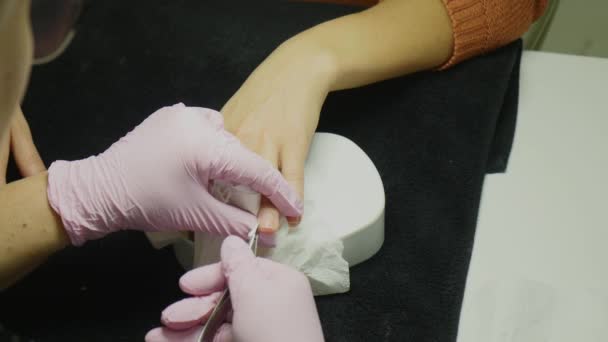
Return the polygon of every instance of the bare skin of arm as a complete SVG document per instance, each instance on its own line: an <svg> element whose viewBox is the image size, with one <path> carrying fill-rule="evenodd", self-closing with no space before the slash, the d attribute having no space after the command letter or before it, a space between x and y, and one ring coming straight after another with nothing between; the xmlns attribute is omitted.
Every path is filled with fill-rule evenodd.
<svg viewBox="0 0 608 342"><path fill-rule="evenodd" d="M13 182L0 188L0 222L2 222L2 229L0 229L0 289L4 289L22 277L44 261L51 254L69 245L69 240L62 225L61 220L49 205L46 192L47 186L47 172Z"/></svg>
<svg viewBox="0 0 608 342"><path fill-rule="evenodd" d="M442 0L384 0L377 5L361 12L326 22L310 29L293 38L293 44L300 44L304 46L315 46L317 50L326 52L333 61L334 70L331 90L335 90L358 87L379 81L441 66L450 58L453 47L453 35L451 22Z"/></svg>

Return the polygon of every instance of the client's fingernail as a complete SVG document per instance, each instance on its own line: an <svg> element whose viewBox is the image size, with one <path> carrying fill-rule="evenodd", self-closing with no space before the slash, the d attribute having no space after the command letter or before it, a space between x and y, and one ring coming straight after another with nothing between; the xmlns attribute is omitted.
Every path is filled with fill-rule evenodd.
<svg viewBox="0 0 608 342"><path fill-rule="evenodd" d="M260 225L259 228L261 232L268 233L273 233L276 229L278 225L278 220L272 212L263 209L260 215L259 222Z"/></svg>
<svg viewBox="0 0 608 342"><path fill-rule="evenodd" d="M297 216L299 217L287 217L287 221L288 223L291 227L296 226L301 222L301 216Z"/></svg>

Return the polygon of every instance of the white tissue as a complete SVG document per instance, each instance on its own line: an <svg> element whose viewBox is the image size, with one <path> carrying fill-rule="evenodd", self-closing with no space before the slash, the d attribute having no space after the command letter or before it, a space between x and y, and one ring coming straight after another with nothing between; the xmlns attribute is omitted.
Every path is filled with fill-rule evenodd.
<svg viewBox="0 0 608 342"><path fill-rule="evenodd" d="M314 295L323 295L346 292L350 289L349 265L342 255L344 247L340 238L329 233L333 230L327 228L322 218L317 216L313 202L305 202L304 215L301 222L297 228L289 228L285 221L276 235L276 248L258 248L258 255L290 266L303 272L310 281ZM213 189L212 194L217 198L256 214L259 209L259 195L247 188L241 186L233 187L217 181ZM195 241L194 266L201 266L219 261L219 254L221 243L224 238L210 233L195 233Z"/></svg>
<svg viewBox="0 0 608 342"><path fill-rule="evenodd" d="M327 229L322 220L314 216L314 212L309 208L305 208L306 214L297 229L290 229L285 223L281 228L276 237L277 247L260 253L260 255L291 266L301 271L309 278L314 295L324 295L347 292L350 288L349 265L342 255L344 247L340 238L330 235L331 229Z"/></svg>

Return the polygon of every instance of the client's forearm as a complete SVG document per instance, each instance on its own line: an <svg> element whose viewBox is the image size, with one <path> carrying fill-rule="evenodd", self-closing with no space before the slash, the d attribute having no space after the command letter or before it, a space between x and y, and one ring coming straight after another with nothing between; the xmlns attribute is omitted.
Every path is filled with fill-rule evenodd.
<svg viewBox="0 0 608 342"><path fill-rule="evenodd" d="M449 16L441 0L386 0L367 10L323 23L299 34L283 45L290 49L301 49L303 54L310 54L310 50L315 51L331 61L333 72L331 90L336 90L356 87L411 73L441 66L450 58L453 46L452 28Z"/></svg>
<svg viewBox="0 0 608 342"><path fill-rule="evenodd" d="M52 253L61 249L70 244L60 219L48 204L47 195L47 172L44 173L17 181L0 188L0 289L7 287L36 267Z"/></svg>

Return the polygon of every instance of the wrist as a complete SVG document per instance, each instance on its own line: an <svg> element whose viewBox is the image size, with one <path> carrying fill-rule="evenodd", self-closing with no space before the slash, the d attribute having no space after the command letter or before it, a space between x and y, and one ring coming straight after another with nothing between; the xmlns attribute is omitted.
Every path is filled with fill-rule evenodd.
<svg viewBox="0 0 608 342"><path fill-rule="evenodd" d="M321 45L314 39L310 36L308 30L289 39L280 45L274 52L284 57L288 64L297 63L304 77L308 77L312 78L319 83L318 86L325 88L328 92L332 90L333 85L338 77L338 65L335 54L333 54L332 50Z"/></svg>

